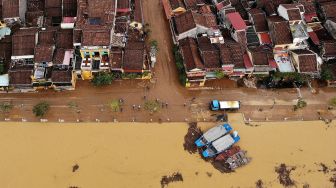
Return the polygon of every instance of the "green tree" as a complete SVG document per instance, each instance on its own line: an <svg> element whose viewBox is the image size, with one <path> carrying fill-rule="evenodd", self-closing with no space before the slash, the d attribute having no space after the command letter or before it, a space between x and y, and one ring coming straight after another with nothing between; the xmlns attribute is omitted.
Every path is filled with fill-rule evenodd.
<svg viewBox="0 0 336 188"><path fill-rule="evenodd" d="M4 74L5 68L4 69L4 64L0 64L0 75L3 74Z"/></svg>
<svg viewBox="0 0 336 188"><path fill-rule="evenodd" d="M156 40L151 40L150 42L150 46L154 47L156 50L159 50L158 45L158 41Z"/></svg>
<svg viewBox="0 0 336 188"><path fill-rule="evenodd" d="M37 104L33 107L33 112L36 117L44 117L47 112L49 111L50 107L49 103L45 102L41 102Z"/></svg>
<svg viewBox="0 0 336 188"><path fill-rule="evenodd" d="M307 106L307 102L305 101L301 98L299 99L298 100L296 105L294 105L294 111L299 110L297 109L301 109Z"/></svg>
<svg viewBox="0 0 336 188"><path fill-rule="evenodd" d="M216 70L215 73L215 75L217 79L221 79L225 77L223 76L225 76L223 71Z"/></svg>
<svg viewBox="0 0 336 188"><path fill-rule="evenodd" d="M159 102L154 100L149 100L145 101L144 105L144 109L150 112L151 113L156 112L160 110L160 106L161 107Z"/></svg>
<svg viewBox="0 0 336 188"><path fill-rule="evenodd" d="M334 98L330 99L329 104L330 105L334 107L336 107L336 97L332 97Z"/></svg>
<svg viewBox="0 0 336 188"><path fill-rule="evenodd" d="M110 101L108 104L108 105L112 111L116 112L120 110L121 104L119 100L113 99L115 100Z"/></svg>
<svg viewBox="0 0 336 188"><path fill-rule="evenodd" d="M92 82L94 86L99 86L97 87L101 86L110 85L115 78L113 74L111 73L102 72L100 73L92 79Z"/></svg>
<svg viewBox="0 0 336 188"><path fill-rule="evenodd" d="M330 66L326 65L327 66L322 66L321 74L321 78L324 80L332 80L333 78L332 71L330 70Z"/></svg>
<svg viewBox="0 0 336 188"><path fill-rule="evenodd" d="M13 105L11 103L7 102L2 102L4 103L0 103L0 110L2 114L10 112L13 108Z"/></svg>

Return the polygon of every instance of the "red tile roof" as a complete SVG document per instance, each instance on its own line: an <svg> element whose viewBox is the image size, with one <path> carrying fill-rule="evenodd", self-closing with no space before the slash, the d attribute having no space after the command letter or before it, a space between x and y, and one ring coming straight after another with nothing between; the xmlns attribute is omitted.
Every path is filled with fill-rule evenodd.
<svg viewBox="0 0 336 188"><path fill-rule="evenodd" d="M310 73L318 71L317 65L317 61L316 54L309 50L292 50L292 54L293 53L298 55L298 61L300 62L297 62L299 67L300 72L303 73Z"/></svg>
<svg viewBox="0 0 336 188"><path fill-rule="evenodd" d="M226 15L227 18L230 22L235 30L245 30L247 27L244 21L238 12L233 12L235 13L230 13Z"/></svg>
<svg viewBox="0 0 336 188"><path fill-rule="evenodd" d="M51 62L53 58L54 46L52 45L37 45L35 48L35 53L34 58L35 62L39 63L46 62Z"/></svg>
<svg viewBox="0 0 336 188"><path fill-rule="evenodd" d="M176 31L179 34L183 33L192 29L196 27L196 25L200 25L205 27L209 27L208 22L210 21L207 21L205 16L196 12L192 11L188 11L184 13L174 17L173 20L175 25ZM212 21L211 23L213 23Z"/></svg>
<svg viewBox="0 0 336 188"><path fill-rule="evenodd" d="M259 35L258 33L261 44L272 44L272 42L269 34L267 33L259 33Z"/></svg>
<svg viewBox="0 0 336 188"><path fill-rule="evenodd" d="M19 0L2 0L2 17L5 18L9 18L20 17L19 10Z"/></svg>
<svg viewBox="0 0 336 188"><path fill-rule="evenodd" d="M291 32L289 25L289 22L278 16L272 16L267 18L270 31L270 35L273 43L274 45L289 44L293 43L293 40Z"/></svg>
<svg viewBox="0 0 336 188"><path fill-rule="evenodd" d="M253 24L255 28L256 32L263 32L268 31L268 27L265 14L261 9L254 8L256 9L250 9L249 12L251 16Z"/></svg>
<svg viewBox="0 0 336 188"><path fill-rule="evenodd" d="M15 33L14 34L12 38L12 42L13 56L33 55L34 55L34 51L36 40L36 34L38 30L37 28L24 28L26 29L21 29Z"/></svg>

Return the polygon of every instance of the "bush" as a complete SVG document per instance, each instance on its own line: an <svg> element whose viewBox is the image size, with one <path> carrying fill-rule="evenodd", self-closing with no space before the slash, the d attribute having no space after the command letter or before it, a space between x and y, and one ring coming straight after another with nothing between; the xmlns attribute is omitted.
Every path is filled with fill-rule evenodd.
<svg viewBox="0 0 336 188"><path fill-rule="evenodd" d="M41 102L39 103L33 107L33 112L36 117L42 117L49 111L50 107L49 103L45 102Z"/></svg>
<svg viewBox="0 0 336 188"><path fill-rule="evenodd" d="M187 75L186 75L184 66L183 61L182 55L180 54L178 50L178 46L174 45L173 48L173 53L175 60L176 66L178 70L179 78L180 83L184 86L186 85L187 77Z"/></svg>
<svg viewBox="0 0 336 188"><path fill-rule="evenodd" d="M110 85L115 78L113 74L111 73L101 72L103 73L100 73L92 79L92 82L94 86L101 86Z"/></svg>
<svg viewBox="0 0 336 188"><path fill-rule="evenodd" d="M300 98L297 103L298 104L294 105L294 111L295 111L302 108L306 107L307 105L306 101L305 101L301 98Z"/></svg>
<svg viewBox="0 0 336 188"><path fill-rule="evenodd" d="M7 102L4 102L0 104L0 109L1 113L7 113L11 111L13 107L13 105L12 104Z"/></svg>

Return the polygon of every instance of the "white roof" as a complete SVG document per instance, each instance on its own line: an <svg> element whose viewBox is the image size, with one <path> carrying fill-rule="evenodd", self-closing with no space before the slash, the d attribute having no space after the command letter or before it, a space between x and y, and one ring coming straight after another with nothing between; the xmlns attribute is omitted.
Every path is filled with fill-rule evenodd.
<svg viewBox="0 0 336 188"><path fill-rule="evenodd" d="M204 138L209 142L211 142L219 138L227 133L227 130L223 127L225 126L219 125L210 129L206 132L203 135Z"/></svg>
<svg viewBox="0 0 336 188"><path fill-rule="evenodd" d="M226 135L220 138L212 143L212 146L219 152L223 151L227 149L233 144L234 144L234 140L230 134Z"/></svg>
<svg viewBox="0 0 336 188"><path fill-rule="evenodd" d="M239 108L239 101L221 101L219 102L220 104L220 108L228 109L233 108Z"/></svg>
<svg viewBox="0 0 336 188"><path fill-rule="evenodd" d="M5 75L0 75L0 87L5 87L9 86L9 78L8 74L3 74Z"/></svg>

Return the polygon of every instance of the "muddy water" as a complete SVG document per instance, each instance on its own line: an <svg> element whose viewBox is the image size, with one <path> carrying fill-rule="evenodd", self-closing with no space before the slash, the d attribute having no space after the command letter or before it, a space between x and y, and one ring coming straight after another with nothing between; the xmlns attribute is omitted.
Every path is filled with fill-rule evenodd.
<svg viewBox="0 0 336 188"><path fill-rule="evenodd" d="M188 128L185 123L155 124L134 123L104 124L84 124L80 125L68 124L4 124L0 125L0 150L3 151L0 158L0 187L72 187L159 187L162 176L180 172L184 181L171 183L168 187L255 187L255 183L260 178L267 187L281 187L274 169L281 163L297 168L290 173L298 188L307 183L312 187L333 187L329 180L334 172L319 172L322 168L318 163L323 163L331 169L336 167L334 162L336 154L334 148L336 141L336 127L335 123L327 129L321 122L313 122L261 123L256 127L250 127L243 124L240 114L230 116L232 126L241 135L240 147L248 151L248 155L252 158L252 162L231 174L221 174L210 165L202 160L198 154L191 155L183 149L183 140ZM204 123L199 125L205 130L215 124ZM78 169L73 173L73 166L78 165Z"/></svg>

